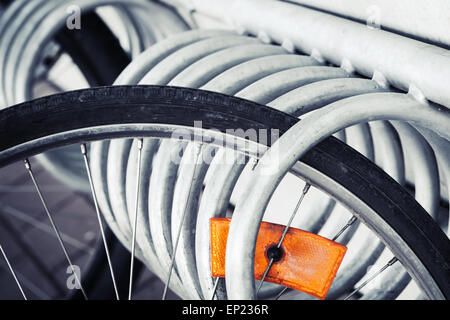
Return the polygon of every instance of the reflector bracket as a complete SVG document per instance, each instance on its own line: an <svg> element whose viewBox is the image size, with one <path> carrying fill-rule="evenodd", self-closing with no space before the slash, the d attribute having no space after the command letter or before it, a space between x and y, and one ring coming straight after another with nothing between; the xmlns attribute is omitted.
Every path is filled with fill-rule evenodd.
<svg viewBox="0 0 450 320"><path fill-rule="evenodd" d="M325 298L347 250L345 246L315 234L295 228L289 228L281 245L282 255L278 261L274 262L264 280L310 294L321 299ZM228 218L210 218L211 240L211 268L213 277L225 277L225 253L230 221ZM258 235L255 252L255 279L260 280L269 262L267 254L268 249L278 244L285 226L262 221Z"/></svg>

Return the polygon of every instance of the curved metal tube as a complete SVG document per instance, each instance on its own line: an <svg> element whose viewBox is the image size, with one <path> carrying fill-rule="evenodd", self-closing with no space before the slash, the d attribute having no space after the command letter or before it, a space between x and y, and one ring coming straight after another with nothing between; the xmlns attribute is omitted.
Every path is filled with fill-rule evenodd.
<svg viewBox="0 0 450 320"><path fill-rule="evenodd" d="M416 88L428 99L445 106L450 107L450 96L446 85L450 76L450 56L447 50L382 30L372 29L362 24L319 11L280 1L262 0L250 0L244 1L234 0L225 2L218 0L193 0L190 7L199 12L226 22L234 27L256 35L263 33L269 39L277 43L289 42L302 53L314 54L339 66L344 60L349 62L354 69L365 76L372 77L375 72L382 74L389 83L406 92L411 88ZM389 51L389 59L386 59L385 51Z"/></svg>
<svg viewBox="0 0 450 320"><path fill-rule="evenodd" d="M253 271L254 247L259 224L271 195L281 179L304 152L327 136L341 129L360 122L366 121L395 119L410 121L416 125L426 127L432 127L443 137L449 140L450 134L447 129L450 118L450 112L446 110L441 110L432 105L425 106L407 95L392 93L374 93L345 99L321 109L300 124L296 125L280 138L262 158L252 174L251 184L257 182L260 188L251 188L244 194L246 201L239 203L236 207L233 220L230 225L229 239L226 252L226 266L227 290L230 298L249 298L254 297ZM278 160L278 167L269 174L267 170L271 165L271 157L278 156L278 152L286 156ZM242 247L243 242L251 245ZM365 108L360 107L365 104Z"/></svg>

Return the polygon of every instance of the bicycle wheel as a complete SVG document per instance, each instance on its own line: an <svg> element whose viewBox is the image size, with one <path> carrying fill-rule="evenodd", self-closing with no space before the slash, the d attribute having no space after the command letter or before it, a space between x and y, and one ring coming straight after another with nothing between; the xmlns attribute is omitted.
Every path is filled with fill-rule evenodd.
<svg viewBox="0 0 450 320"><path fill-rule="evenodd" d="M191 89L155 86L117 86L80 90L46 97L5 109L0 113L0 167L24 159L52 148L88 141L132 137L146 137L169 138L176 128L183 127L191 134L200 130L210 138L230 134L226 130L231 128L276 130L282 134L297 123L298 119L267 107L237 98L215 93ZM413 198L393 180L372 163L349 147L334 138L327 138L305 154L292 170L298 175L329 193L336 199L344 203L386 243L430 298L449 298L449 241L440 229ZM261 149L248 148L254 141L245 140L235 132L234 149L259 158ZM193 128L194 121L202 121L203 129Z"/></svg>

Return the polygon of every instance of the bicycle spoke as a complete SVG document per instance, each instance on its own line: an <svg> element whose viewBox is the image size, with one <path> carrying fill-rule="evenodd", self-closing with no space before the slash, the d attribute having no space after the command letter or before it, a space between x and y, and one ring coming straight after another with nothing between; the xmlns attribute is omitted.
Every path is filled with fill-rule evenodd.
<svg viewBox="0 0 450 320"><path fill-rule="evenodd" d="M295 216L304 198L309 190L311 185L307 183L306 183L301 196L288 222L278 243L277 247L280 248L282 243Z"/></svg>
<svg viewBox="0 0 450 320"><path fill-rule="evenodd" d="M168 277L166 281L164 290L162 298L162 300L165 300L167 293L175 261L176 254L180 237L184 221L187 214L187 205L188 201L186 203L183 214L181 218L180 224L177 231L176 242L175 240L174 248L172 256L171 261ZM195 165L198 163L199 157L201 153L202 144L199 144L198 147L197 151L196 160L194 164ZM193 179L195 175L195 170L194 170L189 189L189 196L191 193L193 183Z"/></svg>
<svg viewBox="0 0 450 320"><path fill-rule="evenodd" d="M279 292L275 298L275 300L278 300L286 291L290 289L291 288L286 287L284 288Z"/></svg>
<svg viewBox="0 0 450 320"><path fill-rule="evenodd" d="M300 199L299 199L293 212L291 215L289 220L287 224L284 229L283 233L277 245L278 250L281 246L293 220L304 198L309 190L311 185L308 183L306 183L303 189ZM258 296L258 294L261 288L265 278L269 272L273 264L275 258L271 258L268 265L265 270L260 283L259 284L256 292L256 296Z"/></svg>
<svg viewBox="0 0 450 320"><path fill-rule="evenodd" d="M349 227L358 219L354 216L352 216L352 217L347 223L332 239L332 241L336 241Z"/></svg>
<svg viewBox="0 0 450 320"><path fill-rule="evenodd" d="M340 237L351 225L357 221L357 219L355 216L351 216L353 217L347 222L345 226L340 229L332 239L332 241L334 241ZM286 287L279 292L275 298L275 300L277 300L290 288Z"/></svg>
<svg viewBox="0 0 450 320"><path fill-rule="evenodd" d="M213 293L211 299L212 300L214 300L216 293L219 281L220 278L218 276L215 280L215 281L213 289Z"/></svg>
<svg viewBox="0 0 450 320"><path fill-rule="evenodd" d="M259 282L256 293L256 296L258 296L259 292L266 277L270 270L272 265L273 265L274 260L275 259L271 258L268 264L268 265L265 270L260 282Z"/></svg>
<svg viewBox="0 0 450 320"><path fill-rule="evenodd" d="M52 216L49 210L45 200L42 194L31 167L31 165L28 159L24 159L25 168L26 168L31 178L39 197L42 204L47 215L58 240L61 247L64 253L66 260L71 268L75 278L85 299L88 300L87 296L82 286L81 282L75 269L72 263L58 229L55 224Z"/></svg>
<svg viewBox="0 0 450 320"><path fill-rule="evenodd" d="M83 156L84 161L88 177L91 190L97 217L101 234L110 271L112 281L117 301L119 299L119 295L115 278L111 259L109 250L104 231L103 224L101 217L96 194L92 179L90 167L87 153L87 149L85 144L81 144L81 152Z"/></svg>
<svg viewBox="0 0 450 320"><path fill-rule="evenodd" d="M138 157L137 160L137 176L136 191L135 206L135 210L133 219L132 240L131 255L130 270L129 287L128 300L132 300L132 289L134 265L136 238L137 219L138 211L139 200L140 182L141 160L142 151L143 145L143 138L137 140Z"/></svg>
<svg viewBox="0 0 450 320"><path fill-rule="evenodd" d="M55 290L59 295L63 295L64 291L60 283L58 283L53 275L47 267L44 262L29 245L23 238L21 233L7 218L3 216L3 210L1 210L0 217L0 223L5 227L5 231L9 234L14 241L13 241L20 249L24 253L29 257L30 261L37 269L40 273L48 282ZM28 281L29 286L27 283L27 279L17 271L17 273L20 277L25 288L27 288L38 296L42 296L42 294L35 292L36 286L32 284Z"/></svg>
<svg viewBox="0 0 450 320"><path fill-rule="evenodd" d="M41 300L50 300L53 298L52 297L43 291L36 285L20 272L16 270L16 276L21 279L21 283L23 287L32 293L38 298ZM1 265L1 268L6 270L9 271L9 267Z"/></svg>
<svg viewBox="0 0 450 320"><path fill-rule="evenodd" d="M7 264L9 269L11 272L18 287L25 301L27 298L25 294L13 268L12 267L2 246L0 244L0 250Z"/></svg>
<svg viewBox="0 0 450 320"><path fill-rule="evenodd" d="M399 260L395 257L394 257L385 265L368 279L365 281L358 287L347 296L343 299L346 300L347 300L355 294L365 286L379 275L389 267L393 265L394 263L398 261Z"/></svg>

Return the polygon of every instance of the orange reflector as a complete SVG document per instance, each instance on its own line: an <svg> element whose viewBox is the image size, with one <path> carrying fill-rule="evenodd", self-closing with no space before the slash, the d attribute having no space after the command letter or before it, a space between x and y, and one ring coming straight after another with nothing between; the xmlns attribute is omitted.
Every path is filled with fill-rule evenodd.
<svg viewBox="0 0 450 320"><path fill-rule="evenodd" d="M283 254L280 260L273 264L265 280L307 293L319 298L324 299L335 277L347 249L345 246L320 236L299 229L289 228L281 247ZM210 218L211 240L211 265L213 277L225 277L225 255L227 238L229 230L230 218ZM266 253L269 248L278 244L284 230L285 226L266 222L262 222L257 238L255 254L255 279L261 280L269 261Z"/></svg>

